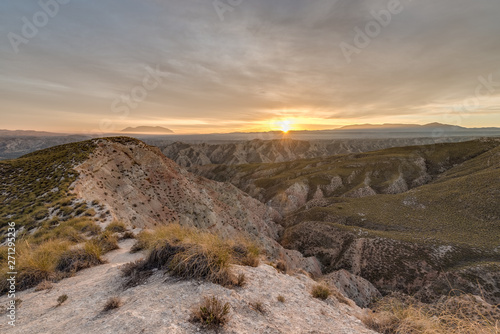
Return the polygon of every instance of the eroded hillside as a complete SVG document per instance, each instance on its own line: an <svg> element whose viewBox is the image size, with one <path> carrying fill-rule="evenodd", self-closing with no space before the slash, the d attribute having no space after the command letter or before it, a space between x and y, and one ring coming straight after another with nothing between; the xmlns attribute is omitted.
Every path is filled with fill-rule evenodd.
<svg viewBox="0 0 500 334"><path fill-rule="evenodd" d="M397 148L368 153L272 164L256 164L236 166L202 166L195 169L202 175L219 180L227 180L281 212L286 218L280 223L286 228L281 244L300 251L307 256L316 256L322 263L325 272L344 268L367 279L384 292L396 290L419 294L425 299L430 300L455 289L486 294L490 302L500 303L500 243L500 168L499 140L480 140L463 143Z"/></svg>
<svg viewBox="0 0 500 334"><path fill-rule="evenodd" d="M383 138L352 139L347 138L330 140L299 140L287 138L268 140L254 139L254 140L217 143L210 143L170 142L158 139L150 139L145 141L150 144L159 147L165 155L181 166L188 168L213 164L218 165L231 165L261 163L271 163L291 161L301 159L309 159L327 157L340 154L359 153L395 147L422 145L451 142L459 142L473 139L476 137L443 137L439 138L425 137L419 138L418 136L414 138ZM359 136L363 138L363 134Z"/></svg>

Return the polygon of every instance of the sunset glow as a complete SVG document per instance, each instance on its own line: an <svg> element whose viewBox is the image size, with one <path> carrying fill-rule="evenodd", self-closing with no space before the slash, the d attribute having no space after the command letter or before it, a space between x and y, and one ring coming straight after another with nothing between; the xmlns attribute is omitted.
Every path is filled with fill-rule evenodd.
<svg viewBox="0 0 500 334"><path fill-rule="evenodd" d="M282 132L287 133L291 130L292 130L292 125L293 121L290 119L284 119L286 120L282 120L278 121L275 123L277 128L282 131Z"/></svg>

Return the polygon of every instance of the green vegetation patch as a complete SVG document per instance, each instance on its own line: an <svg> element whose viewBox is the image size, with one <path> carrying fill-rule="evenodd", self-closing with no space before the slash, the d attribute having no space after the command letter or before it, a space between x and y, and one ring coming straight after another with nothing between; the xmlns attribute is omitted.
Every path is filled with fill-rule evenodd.
<svg viewBox="0 0 500 334"><path fill-rule="evenodd" d="M63 216L69 217L75 209L71 205L73 197L69 194L69 187L76 180L78 173L72 168L87 159L89 155L96 147L95 141L90 140L82 142L63 145L31 153L14 160L0 161L0 200L3 204L0 208L0 231L4 232L7 222L14 221L18 228L22 226L28 229L35 227L37 221L47 219L49 215L49 208L57 207Z"/></svg>

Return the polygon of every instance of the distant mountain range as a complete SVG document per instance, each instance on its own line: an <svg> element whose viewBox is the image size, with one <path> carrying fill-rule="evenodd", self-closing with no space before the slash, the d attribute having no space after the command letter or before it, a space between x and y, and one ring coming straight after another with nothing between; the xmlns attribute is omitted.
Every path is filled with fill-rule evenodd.
<svg viewBox="0 0 500 334"><path fill-rule="evenodd" d="M170 129L158 126L139 126L137 127L128 127L122 130L121 132L126 133L139 133L143 134L147 133L154 134L171 134L175 132L171 130Z"/></svg>
<svg viewBox="0 0 500 334"><path fill-rule="evenodd" d="M445 124L435 122L431 123L422 125L414 124L392 124L388 123L382 124L360 124L350 125L339 128L334 130L360 130L371 131L376 130L385 131L389 130L390 131L432 131L436 129L439 129L443 131L459 131L496 130L500 130L500 128L488 127L490 128L468 128L460 126Z"/></svg>
<svg viewBox="0 0 500 334"><path fill-rule="evenodd" d="M0 136L22 137L23 136L46 137L51 136L65 136L69 134L56 133L43 131L27 130L14 130L0 129Z"/></svg>

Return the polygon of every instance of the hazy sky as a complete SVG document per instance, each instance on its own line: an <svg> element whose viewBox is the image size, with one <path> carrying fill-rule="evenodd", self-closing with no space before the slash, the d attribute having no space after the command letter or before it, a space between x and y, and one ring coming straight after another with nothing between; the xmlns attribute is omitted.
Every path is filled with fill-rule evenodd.
<svg viewBox="0 0 500 334"><path fill-rule="evenodd" d="M472 127L481 126L500 126L500 1L496 0L369 0L153 0L0 0L0 95L0 128L90 132L118 130L128 126L151 125L168 127L177 133L267 130L278 128L284 119L295 129L331 128L352 123L419 123L440 122Z"/></svg>

